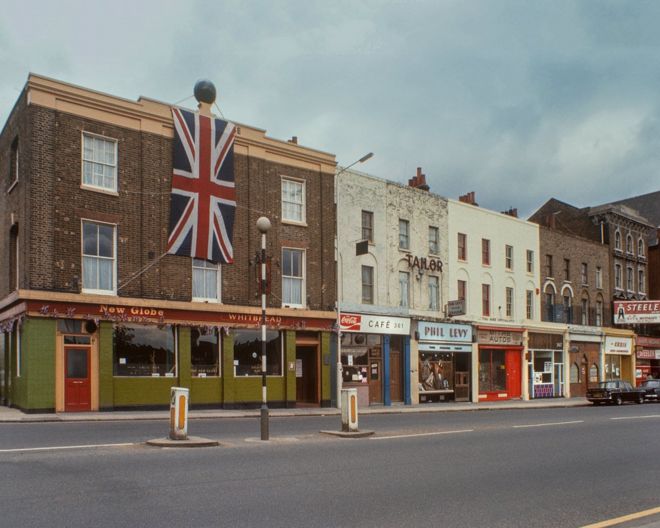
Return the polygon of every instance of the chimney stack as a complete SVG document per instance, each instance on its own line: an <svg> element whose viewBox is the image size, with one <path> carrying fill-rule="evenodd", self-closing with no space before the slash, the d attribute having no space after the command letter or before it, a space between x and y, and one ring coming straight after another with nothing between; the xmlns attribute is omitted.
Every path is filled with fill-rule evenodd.
<svg viewBox="0 0 660 528"><path fill-rule="evenodd" d="M294 144L298 144L298 137L293 135L289 141L289 142Z"/></svg>
<svg viewBox="0 0 660 528"><path fill-rule="evenodd" d="M515 208L509 207L509 209L501 212L504 214L513 217L518 218L518 213L517 208Z"/></svg>
<svg viewBox="0 0 660 528"><path fill-rule="evenodd" d="M475 200L475 192L474 191L470 192L469 192L464 195L459 196L459 201L465 203L476 206L478 206L478 205Z"/></svg>
<svg viewBox="0 0 660 528"><path fill-rule="evenodd" d="M556 226L555 213L551 213L551 214L546 215L545 220L546 226L552 229L556 229Z"/></svg>
<svg viewBox="0 0 660 528"><path fill-rule="evenodd" d="M415 188L426 191L429 191L430 187L426 182L425 174L422 173L422 168L418 166L416 175L408 181L409 186Z"/></svg>

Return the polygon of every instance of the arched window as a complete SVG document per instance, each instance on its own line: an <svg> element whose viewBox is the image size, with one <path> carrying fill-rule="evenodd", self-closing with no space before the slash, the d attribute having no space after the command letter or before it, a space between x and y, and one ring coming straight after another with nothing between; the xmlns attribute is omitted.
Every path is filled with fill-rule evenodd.
<svg viewBox="0 0 660 528"><path fill-rule="evenodd" d="M580 383L580 371L579 367L577 363L573 363L570 368L570 383Z"/></svg>
<svg viewBox="0 0 660 528"><path fill-rule="evenodd" d="M633 238L629 233L626 238L626 251L628 254L632 254L633 252Z"/></svg>
<svg viewBox="0 0 660 528"><path fill-rule="evenodd" d="M589 325L592 318L589 316L590 304L589 297L587 292L583 292L581 298L580 312L581 311L580 317L580 321L582 325Z"/></svg>
<svg viewBox="0 0 660 528"><path fill-rule="evenodd" d="M597 364L593 363L590 368L589 371L589 383L597 383L599 380L599 369Z"/></svg>
<svg viewBox="0 0 660 528"><path fill-rule="evenodd" d="M544 303L545 307L544 314L546 321L554 321L555 313L555 292L553 287L549 283L544 290Z"/></svg>
<svg viewBox="0 0 660 528"><path fill-rule="evenodd" d="M615 233L615 249L620 250L621 250L621 235L619 231L617 230Z"/></svg>
<svg viewBox="0 0 660 528"><path fill-rule="evenodd" d="M644 246L645 246L644 241L641 237L639 240L638 238L638 246L637 253L639 257L643 257L645 255L645 251Z"/></svg>

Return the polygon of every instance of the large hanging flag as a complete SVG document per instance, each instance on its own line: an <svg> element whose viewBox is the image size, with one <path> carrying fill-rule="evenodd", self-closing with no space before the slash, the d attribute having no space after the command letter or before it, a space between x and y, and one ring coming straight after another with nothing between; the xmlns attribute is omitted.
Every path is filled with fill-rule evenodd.
<svg viewBox="0 0 660 528"><path fill-rule="evenodd" d="M233 263L232 236L236 203L233 160L233 144L236 130L234 124L174 107L172 111L175 129L169 234L167 252L222 263Z"/></svg>

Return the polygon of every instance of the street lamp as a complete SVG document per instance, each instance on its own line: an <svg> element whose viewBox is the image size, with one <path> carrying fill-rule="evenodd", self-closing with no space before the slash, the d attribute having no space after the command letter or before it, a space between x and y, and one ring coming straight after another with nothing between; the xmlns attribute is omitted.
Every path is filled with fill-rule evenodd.
<svg viewBox="0 0 660 528"><path fill-rule="evenodd" d="M341 283L343 279L343 267L342 256L339 247L339 221L338 214L336 214L337 250L338 267L337 280L337 319L336 323L337 327L337 357L336 374L337 378L336 391L337 408L341 408L341 391L343 379L342 374L343 369L341 361L341 306L340 302L341 298ZM336 210L339 211L339 192L337 187L339 175L346 171L353 166L359 163L363 163L374 156L373 152L369 152L354 162L347 166L340 169L335 176L335 184Z"/></svg>
<svg viewBox="0 0 660 528"><path fill-rule="evenodd" d="M260 417L261 440L269 440L269 418L267 402L267 369L266 346L266 295L267 289L266 266L266 233L271 229L271 223L267 217L260 217L256 223L258 229L261 234L261 252L260 256L261 270L261 280L260 284L262 309L261 316L261 326L262 392L262 401Z"/></svg>

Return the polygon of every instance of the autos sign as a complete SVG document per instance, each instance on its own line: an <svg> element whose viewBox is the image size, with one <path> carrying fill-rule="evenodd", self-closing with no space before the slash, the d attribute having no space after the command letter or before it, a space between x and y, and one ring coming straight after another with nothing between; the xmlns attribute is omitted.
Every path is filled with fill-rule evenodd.
<svg viewBox="0 0 660 528"><path fill-rule="evenodd" d="M654 300L648 300L644 301L614 301L614 324L660 324L660 301Z"/></svg>

